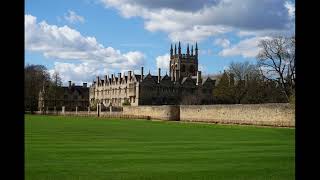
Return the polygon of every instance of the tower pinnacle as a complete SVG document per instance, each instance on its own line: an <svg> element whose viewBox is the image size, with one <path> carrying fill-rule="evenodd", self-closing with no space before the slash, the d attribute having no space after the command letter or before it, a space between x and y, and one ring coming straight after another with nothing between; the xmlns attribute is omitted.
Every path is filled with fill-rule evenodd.
<svg viewBox="0 0 320 180"><path fill-rule="evenodd" d="M174 54L177 54L176 48L176 44L175 43Z"/></svg>
<svg viewBox="0 0 320 180"><path fill-rule="evenodd" d="M193 46L192 44L191 51L191 56L193 56Z"/></svg>
<svg viewBox="0 0 320 180"><path fill-rule="evenodd" d="M198 55L198 48L197 43L196 41L195 54L197 57Z"/></svg>
<svg viewBox="0 0 320 180"><path fill-rule="evenodd" d="M190 53L189 48L189 43L187 46L187 55L191 54Z"/></svg>

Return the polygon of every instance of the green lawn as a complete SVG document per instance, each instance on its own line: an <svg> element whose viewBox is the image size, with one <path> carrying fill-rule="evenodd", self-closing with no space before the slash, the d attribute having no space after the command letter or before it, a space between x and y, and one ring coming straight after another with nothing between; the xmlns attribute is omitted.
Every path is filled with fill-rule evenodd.
<svg viewBox="0 0 320 180"><path fill-rule="evenodd" d="M25 176L27 180L48 179L66 180L133 179L167 180L172 179L224 179L263 180L276 179L283 180L295 178L295 129L221 125L138 120L101 119L90 117L68 117L29 115L25 115Z"/></svg>

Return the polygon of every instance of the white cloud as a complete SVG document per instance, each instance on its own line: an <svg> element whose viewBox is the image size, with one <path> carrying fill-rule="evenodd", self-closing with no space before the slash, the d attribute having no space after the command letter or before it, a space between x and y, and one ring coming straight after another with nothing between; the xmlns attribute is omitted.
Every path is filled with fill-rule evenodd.
<svg viewBox="0 0 320 180"><path fill-rule="evenodd" d="M239 43L227 48L226 48L219 52L219 55L222 56L235 56L239 55L244 57L247 58L252 57L256 57L260 50L258 46L259 41L263 39L267 39L271 37L252 37L254 38L250 38L242 40Z"/></svg>
<svg viewBox="0 0 320 180"><path fill-rule="evenodd" d="M93 37L85 37L79 32L67 26L59 27L55 25L49 25L44 21L37 23L36 17L29 15L25 15L25 50L43 53L45 57L60 60L58 61L72 60L77 63L70 63L58 62L55 64L55 68L61 75L65 81L87 77L91 77L95 74L103 73L111 70L134 69L141 66L144 62L145 55L138 51L131 51L126 53L122 53L118 50L111 47L105 47L101 44Z"/></svg>
<svg viewBox="0 0 320 180"><path fill-rule="evenodd" d="M210 49L200 49L198 50L200 55L212 55L213 53L214 52Z"/></svg>
<svg viewBox="0 0 320 180"><path fill-rule="evenodd" d="M288 14L290 18L294 18L295 16L295 6L293 2L287 1L286 0L285 4L284 4L288 11Z"/></svg>
<svg viewBox="0 0 320 180"><path fill-rule="evenodd" d="M109 4L116 5L120 5L125 3L129 4L133 4L146 7L146 8L151 9L165 9L170 8L183 11L196 11L204 7L205 6L216 4L220 2L220 0L189 0L188 3L185 3L185 0L160 0L156 1L144 0L103 0L101 1L108 3L105 5Z"/></svg>
<svg viewBox="0 0 320 180"><path fill-rule="evenodd" d="M153 32L156 31L162 31L168 33L169 38L174 41L186 41L191 42L204 40L204 39L234 30L239 31L259 31L263 30L286 31L293 28L287 24L294 23L290 17L290 14L292 14L293 4L283 0L267 0L262 1L252 0L233 1L227 0L205 0L191 1L187 3L180 3L183 1L174 1L166 0L162 1L132 0L100 0L106 6L104 7L117 9L123 17L128 18L136 16L143 18L145 22L145 29Z"/></svg>
<svg viewBox="0 0 320 180"><path fill-rule="evenodd" d="M64 19L68 21L70 23L78 23L76 22L84 23L85 21L84 17L80 16L81 15L76 14L76 12L69 10L67 15L64 16Z"/></svg>
<svg viewBox="0 0 320 180"><path fill-rule="evenodd" d="M160 56L159 55L156 59L157 68L160 68L164 70L169 70L170 56L168 53L167 54Z"/></svg>
<svg viewBox="0 0 320 180"><path fill-rule="evenodd" d="M231 31L231 29L230 27L218 26L192 26L194 27L190 30L186 30L173 32L169 34L169 38L175 42L180 41L191 43L195 41L201 41L207 38L208 37L226 33Z"/></svg>
<svg viewBox="0 0 320 180"><path fill-rule="evenodd" d="M108 73L112 72L105 68L101 69L98 64L92 64L84 62L79 64L72 63L58 62L54 62L54 67L51 71L58 71L65 84L70 80L74 82L76 83L74 84L82 84L83 82L87 82L91 83L92 80L98 75L103 75L107 73Z"/></svg>
<svg viewBox="0 0 320 180"><path fill-rule="evenodd" d="M155 47L155 44L151 43L124 43L120 44L120 46L131 47L146 47L150 48L151 47Z"/></svg>
<svg viewBox="0 0 320 180"><path fill-rule="evenodd" d="M294 24L292 23L290 24L288 24L288 26L292 26L292 28L283 30L272 30L268 29L262 30L240 30L235 34L238 36L242 38L247 37L257 37L272 36L270 37L279 36L290 36L295 34Z"/></svg>
<svg viewBox="0 0 320 180"><path fill-rule="evenodd" d="M214 43L216 45L220 46L224 48L226 48L230 46L230 41L228 39L224 38L219 38L215 40Z"/></svg>

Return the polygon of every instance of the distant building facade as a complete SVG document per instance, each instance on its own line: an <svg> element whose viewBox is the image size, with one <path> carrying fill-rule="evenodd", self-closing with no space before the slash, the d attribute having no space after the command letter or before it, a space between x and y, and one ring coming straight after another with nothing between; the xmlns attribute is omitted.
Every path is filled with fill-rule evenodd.
<svg viewBox="0 0 320 180"><path fill-rule="evenodd" d="M198 70L198 48L196 43L194 52L192 45L190 53L188 44L186 55L181 53L181 46L179 41L178 48L171 46L170 51L169 75L167 74L163 76L161 74L161 68L158 69L158 75L151 75L150 72L144 76L144 70L141 66L141 74L135 74L131 71L128 71L128 75L118 73L118 77L113 74L111 76L107 75L103 78L97 77L90 87L89 94L91 107L97 104L102 104L105 106L121 106L125 104L129 104L133 106L144 105L166 105L189 104L211 104L213 101L213 89L215 85L215 81L210 78L203 79L201 75L201 71Z"/></svg>
<svg viewBox="0 0 320 180"><path fill-rule="evenodd" d="M75 110L77 106L77 110L86 110L89 106L89 87L87 87L87 83L83 83L83 86L77 86L73 83L72 85L70 80L69 82L69 86L63 87L58 87L55 93L51 92L52 93L46 93L44 89L40 91L39 96L39 100L38 105L39 110L46 110L47 108L51 110L52 110L55 106L57 110L61 110L62 106L64 106L66 111L67 110Z"/></svg>

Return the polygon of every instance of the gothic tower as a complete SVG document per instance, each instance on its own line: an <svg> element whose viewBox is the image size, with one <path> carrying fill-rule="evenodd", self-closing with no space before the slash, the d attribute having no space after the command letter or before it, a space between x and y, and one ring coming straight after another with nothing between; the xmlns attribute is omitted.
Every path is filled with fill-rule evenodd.
<svg viewBox="0 0 320 180"><path fill-rule="evenodd" d="M195 55L193 52L193 45L191 49L191 53L190 55L189 45L188 43L187 50L186 54L182 54L181 51L181 45L179 40L178 49L178 55L176 51L176 46L175 44L175 49L173 54L172 44L170 50L170 61L169 68L170 76L172 81L179 81L184 77L192 76L196 76L196 74L198 70L198 49L197 44L196 42L195 51Z"/></svg>

